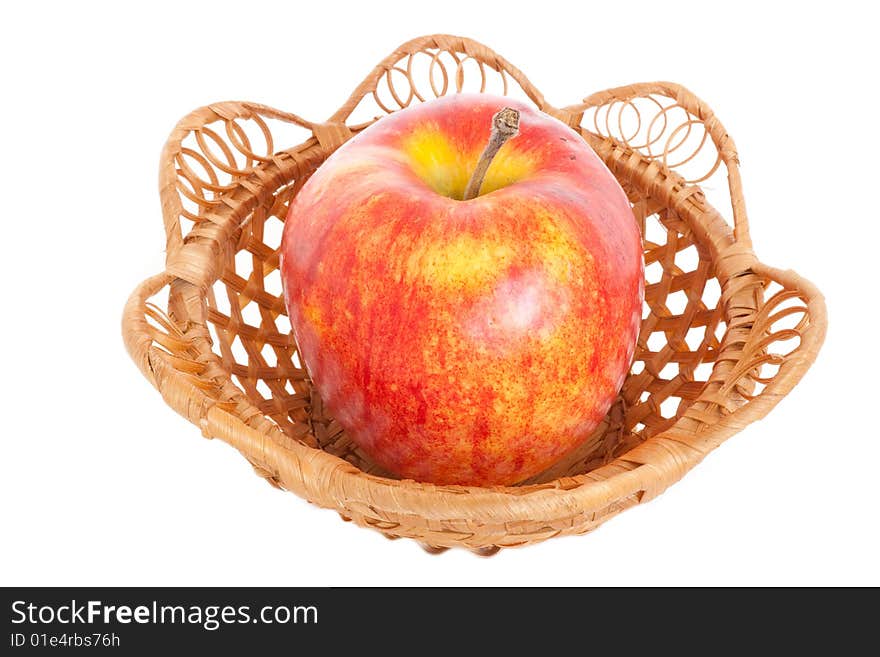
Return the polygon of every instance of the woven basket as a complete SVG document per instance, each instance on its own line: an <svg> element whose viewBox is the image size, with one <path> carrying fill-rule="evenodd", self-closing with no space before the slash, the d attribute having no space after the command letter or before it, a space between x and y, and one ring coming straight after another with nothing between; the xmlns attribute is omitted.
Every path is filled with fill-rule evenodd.
<svg viewBox="0 0 880 657"><path fill-rule="evenodd" d="M131 357L169 405L201 429L204 436L223 440L238 449L269 482L391 538L409 536L433 552L459 545L484 555L558 536L587 532L621 511L654 498L730 436L768 412L794 386L812 362L824 338L827 314L820 291L797 274L763 265L752 252L734 142L710 109L689 91L669 82L638 84L600 92L565 108L553 107L519 70L480 43L454 36L429 36L407 42L382 61L327 122L313 123L295 115L249 102L223 102L200 108L181 120L168 139L161 158L160 190L167 240L166 270L138 285L124 309L123 335ZM308 177L334 149L382 115L430 98L464 90L522 96L579 132L611 169L629 196L644 237L647 299L633 367L606 420L573 455L519 486L487 488L431 485L397 480L373 465L326 413L299 360L281 296L277 249L288 204Z"/></svg>

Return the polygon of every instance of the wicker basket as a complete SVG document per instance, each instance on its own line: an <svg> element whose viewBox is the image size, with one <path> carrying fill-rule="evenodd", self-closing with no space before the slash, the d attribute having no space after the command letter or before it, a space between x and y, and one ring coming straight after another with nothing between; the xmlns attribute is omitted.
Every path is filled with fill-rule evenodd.
<svg viewBox="0 0 880 657"><path fill-rule="evenodd" d="M131 357L172 408L200 427L204 436L223 440L238 449L269 482L387 536L415 538L432 552L461 545L481 554L591 530L619 512L656 497L732 434L765 415L797 382L815 358L825 335L826 311L820 291L797 274L763 265L752 252L734 142L710 109L686 89L671 83L636 84L593 94L580 103L559 109L549 104L519 70L481 44L460 37L431 35L406 43L379 64L329 120L321 124L250 102L224 102L197 109L179 122L161 154L160 189L167 240L166 271L141 283L124 309L123 335ZM605 421L574 454L520 486L486 488L430 485L395 479L372 464L325 411L298 359L281 295L277 248L288 203L307 178L337 146L384 114L432 97L464 90L489 91L525 97L581 134L615 174L629 196L644 236L646 271L645 312L633 368Z"/></svg>

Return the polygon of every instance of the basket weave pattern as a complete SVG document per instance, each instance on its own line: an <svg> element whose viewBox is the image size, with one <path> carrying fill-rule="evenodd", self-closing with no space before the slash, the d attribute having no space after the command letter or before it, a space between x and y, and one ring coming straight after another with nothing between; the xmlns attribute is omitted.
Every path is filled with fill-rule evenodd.
<svg viewBox="0 0 880 657"><path fill-rule="evenodd" d="M597 93L572 106L554 108L517 68L481 44L460 37L431 35L406 43L379 64L327 122L313 123L296 115L248 102L222 102L198 109L181 120L168 139L161 159L160 190L167 241L166 270L137 287L124 309L123 333L130 355L168 404L211 437L235 446L268 481L390 537L411 537L433 550L462 545L480 554L591 530L620 511L657 496L727 438L766 413L795 385L817 355L825 333L825 306L819 290L793 272L777 270L758 261L752 251L734 143L712 111L688 90L671 83L638 84ZM277 252L288 204L308 177L334 149L383 115L436 96L465 90L522 96L579 132L611 169L627 192L644 237L646 272L645 312L632 371L605 421L572 455L520 486L484 488L430 485L397 480L371 463L325 411L299 360L281 295ZM718 209L707 201L707 189L726 190Z"/></svg>

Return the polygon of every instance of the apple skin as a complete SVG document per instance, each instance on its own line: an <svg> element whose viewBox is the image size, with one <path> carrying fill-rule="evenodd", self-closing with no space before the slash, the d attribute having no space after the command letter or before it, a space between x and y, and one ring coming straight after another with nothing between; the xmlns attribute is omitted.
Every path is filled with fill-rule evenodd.
<svg viewBox="0 0 880 657"><path fill-rule="evenodd" d="M285 301L303 362L330 413L369 456L392 474L424 482L483 486L512 484L541 472L583 441L605 416L629 370L639 329L644 290L642 246L639 230L626 197L618 182L580 136L557 120L514 100L478 94L446 96L390 115L367 128L334 152L303 186L288 211L281 248L281 270ZM478 198L459 201L488 138L493 114L506 105L521 111L520 133L504 145L490 167Z"/></svg>

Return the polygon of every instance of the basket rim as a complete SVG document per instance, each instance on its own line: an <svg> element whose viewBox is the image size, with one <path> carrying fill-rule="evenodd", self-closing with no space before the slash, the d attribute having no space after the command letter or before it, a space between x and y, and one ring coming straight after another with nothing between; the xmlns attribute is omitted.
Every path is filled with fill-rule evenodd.
<svg viewBox="0 0 880 657"><path fill-rule="evenodd" d="M814 284L791 270L784 271L756 262L754 272L803 293L815 331L806 331L794 358L786 360L765 391L701 434L698 441L672 427L652 437L606 465L584 474L526 486L496 486L487 488L453 485L441 486L408 480L389 479L363 472L350 463L323 450L286 438L276 426L265 434L249 426L215 400L203 399L201 404L192 404L193 397L206 395L170 363L171 355L152 344L153 336L142 312L147 300L175 278L165 272L145 280L132 292L123 314L125 343L133 359L170 405L200 427L205 438L218 438L236 448L265 470L264 475L312 501L344 511L353 501L366 505L375 513L392 512L399 515L404 508L427 520L460 520L497 523L551 520L601 512L621 500L632 499L618 510L652 499L685 474L709 452L749 424L765 416L798 382L814 360L825 335L826 313L824 298ZM331 482L327 487L315 482Z"/></svg>
<svg viewBox="0 0 880 657"><path fill-rule="evenodd" d="M771 280L798 291L806 305L810 324L797 347L762 393L697 434L681 429L682 419L603 466L586 473L541 484L490 487L446 486L386 478L363 472L345 460L285 436L277 426L267 424L260 431L244 422L228 405L212 397L190 377L201 366L175 355L162 341L180 341L180 336L163 336L145 320L148 299L167 285L196 297L220 276L213 265L197 268L179 266L181 252L196 246L175 238L180 229L167 219L177 209L169 206L169 190L174 190L165 168L160 179L169 245L167 270L142 282L130 296L123 314L123 335L129 354L170 406L199 426L206 437L217 437L240 450L267 479L323 506L343 512L362 511L375 521L357 521L400 535L409 535L393 525L407 515L432 522L459 522L501 527L503 535L475 539L478 545L511 544L541 540L575 527L584 515L608 516L657 496L727 438L767 413L791 390L812 363L824 339L827 321L824 299L816 286L792 271L776 269L758 261L751 248L733 142L705 104L682 87L669 82L632 85L591 95L581 103L559 110L548 104L519 70L475 41L444 35L411 40L379 64L334 116L338 118L359 101L371 79L374 83L395 56L430 43L454 44L493 60L497 66L516 72L516 82L534 91L530 96L540 109L571 123L589 106L608 97L658 88L673 94L710 125L729 172L735 224L733 230L711 206L692 197L692 189L670 182L664 190L670 205L695 205L705 242L712 250L719 280L751 275ZM198 110L181 121L175 133L193 124L194 114L259 112L312 129L315 136L299 146L279 154L267 166L282 169L285 154L294 157L320 156L343 142L347 135L293 115L252 103L222 103ZM590 143L605 161L621 168L641 166L636 156L622 157L606 139ZM251 193L255 185L269 185L274 178L255 170L244 193ZM451 545L466 541L467 526L436 542ZM232 234L227 227L217 226L217 241ZM540 537L534 530L534 523L549 523ZM530 529L519 534L517 523L528 524ZM198 309L189 318L198 318Z"/></svg>

